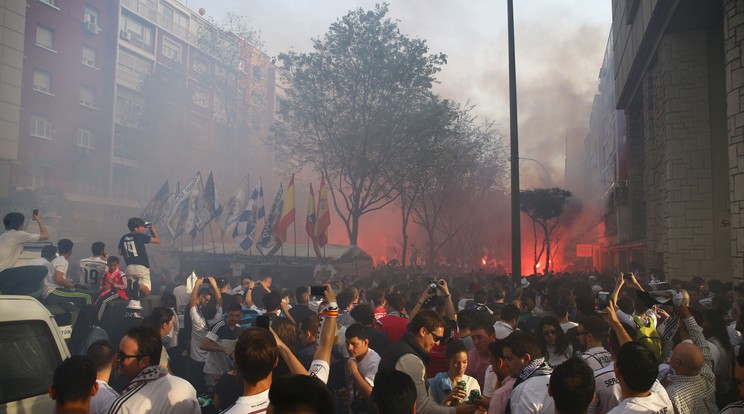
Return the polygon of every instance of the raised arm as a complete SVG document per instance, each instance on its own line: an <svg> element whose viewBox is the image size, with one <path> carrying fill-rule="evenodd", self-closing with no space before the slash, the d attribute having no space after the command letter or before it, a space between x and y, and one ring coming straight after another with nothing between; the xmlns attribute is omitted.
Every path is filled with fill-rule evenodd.
<svg viewBox="0 0 744 414"><path fill-rule="evenodd" d="M160 244L161 242L158 231L157 230L154 223L150 225L150 232L151 238L150 243L156 244Z"/></svg>
<svg viewBox="0 0 744 414"><path fill-rule="evenodd" d="M40 215L32 216L32 220L36 221L39 227L40 232L39 235L39 241L47 240L49 238L48 231Z"/></svg>

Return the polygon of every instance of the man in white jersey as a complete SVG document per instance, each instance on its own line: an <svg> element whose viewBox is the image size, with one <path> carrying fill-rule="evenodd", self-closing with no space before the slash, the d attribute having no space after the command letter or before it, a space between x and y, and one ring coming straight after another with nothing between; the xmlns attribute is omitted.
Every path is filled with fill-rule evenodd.
<svg viewBox="0 0 744 414"><path fill-rule="evenodd" d="M103 242L97 241L92 244L91 248L92 256L88 258L81 259L79 263L80 266L79 285L85 286L86 289L96 291L100 290L101 281L107 272L107 261L108 255Z"/></svg>
<svg viewBox="0 0 744 414"><path fill-rule="evenodd" d="M610 354L603 346L606 336L606 330L603 322L598 316L586 316L580 319L576 332L580 347L583 352L580 355L581 359L585 361L589 367L596 371L601 368L606 367L612 360Z"/></svg>
<svg viewBox="0 0 744 414"><path fill-rule="evenodd" d="M621 389L621 401L616 407L609 411L609 414L634 413L674 414L673 405L665 390L657 380L658 372L658 361L652 351L645 346L633 341L617 317L612 301L607 308L608 312L605 316L617 338L620 346L616 354L616 360L614 366L615 375Z"/></svg>

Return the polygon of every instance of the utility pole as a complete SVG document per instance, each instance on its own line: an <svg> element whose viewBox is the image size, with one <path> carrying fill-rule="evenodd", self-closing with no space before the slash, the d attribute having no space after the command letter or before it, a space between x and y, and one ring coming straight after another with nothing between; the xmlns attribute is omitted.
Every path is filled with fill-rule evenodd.
<svg viewBox="0 0 744 414"><path fill-rule="evenodd" d="M511 160L511 236L512 249L512 273L513 283L518 284L522 274L521 269L521 243L520 202L518 134L517 113L516 75L515 60L514 24L513 11L513 0L507 0L508 18L508 42L509 64L509 86L510 108L510 138Z"/></svg>

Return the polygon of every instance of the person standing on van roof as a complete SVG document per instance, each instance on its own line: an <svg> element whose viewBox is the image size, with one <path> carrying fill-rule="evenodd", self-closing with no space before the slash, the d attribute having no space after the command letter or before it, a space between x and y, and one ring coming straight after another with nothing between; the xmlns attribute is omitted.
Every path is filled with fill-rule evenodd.
<svg viewBox="0 0 744 414"><path fill-rule="evenodd" d="M136 217L128 219L128 227L131 232L126 234L120 239L118 247L119 253L123 258L127 266L125 270L126 274L132 282L139 282L139 288L144 296L149 296L152 286L151 281L149 260L145 244L160 244L159 235L153 223L146 223L143 219ZM149 234L146 233L146 229L149 229Z"/></svg>
<svg viewBox="0 0 744 414"><path fill-rule="evenodd" d="M48 236L47 229L39 214L31 218L39 224L40 234L29 233L25 231L25 217L22 213L16 212L11 212L4 216L3 223L6 231L0 237L0 271L10 268L15 267L20 256L23 250L23 243L47 240Z"/></svg>

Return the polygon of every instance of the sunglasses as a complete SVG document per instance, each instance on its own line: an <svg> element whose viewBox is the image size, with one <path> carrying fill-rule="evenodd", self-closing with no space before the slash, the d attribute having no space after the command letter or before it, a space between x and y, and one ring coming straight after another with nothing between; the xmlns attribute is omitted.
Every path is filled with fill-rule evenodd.
<svg viewBox="0 0 744 414"><path fill-rule="evenodd" d="M145 357L145 355L128 355L121 351L120 350L117 354L120 360L125 360L128 358L137 358L137 359Z"/></svg>
<svg viewBox="0 0 744 414"><path fill-rule="evenodd" d="M439 336L434 333L435 332L430 331L428 332L432 335L434 342L439 342L445 338L443 336Z"/></svg>

